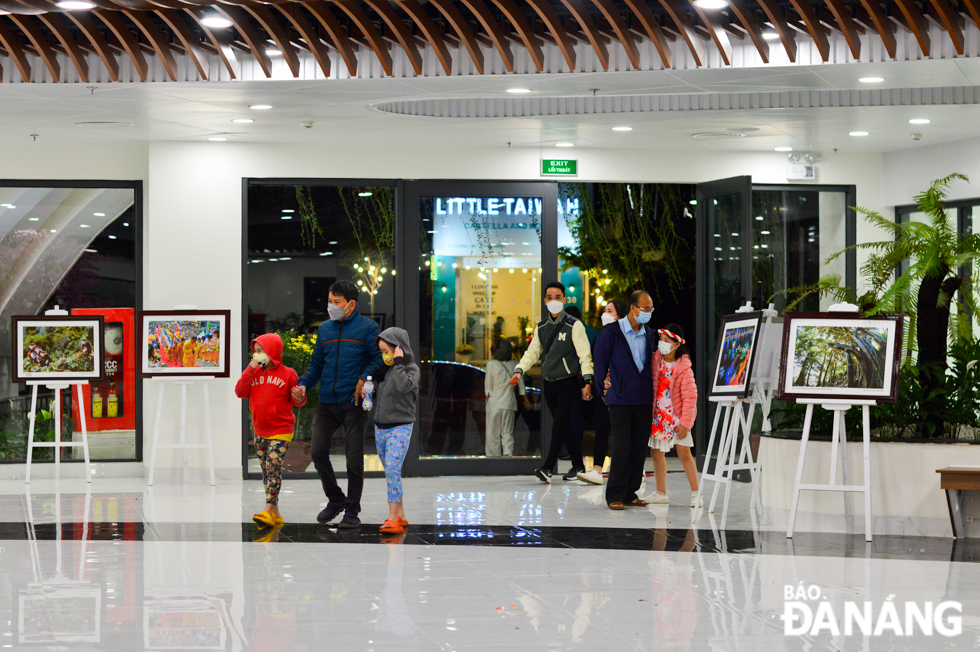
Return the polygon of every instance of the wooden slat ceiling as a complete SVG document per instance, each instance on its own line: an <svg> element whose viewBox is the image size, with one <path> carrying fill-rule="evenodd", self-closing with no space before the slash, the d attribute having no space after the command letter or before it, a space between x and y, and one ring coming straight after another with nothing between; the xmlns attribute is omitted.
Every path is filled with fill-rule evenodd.
<svg viewBox="0 0 980 652"><path fill-rule="evenodd" d="M272 77L269 47L279 51L294 78L300 76L299 54L309 52L325 75L330 75L330 51L338 52L351 77L357 74L358 57L376 56L387 75L392 73L392 48L402 49L417 75L422 71L422 54L428 47L445 73L451 75L454 57L468 57L480 74L488 64L480 45L498 52L507 71L514 71L514 48L524 48L538 72L545 68L543 44L556 45L570 69L576 68L575 43L591 48L603 70L609 67L610 47L623 46L632 68L640 68L637 44L645 39L653 42L665 68L672 67L670 42L681 40L698 67L707 65L707 46L713 43L725 65L732 65L732 39L753 44L764 63L770 61L770 47L784 48L791 63L797 59L797 33L811 38L824 62L831 56L828 39L834 31L842 35L853 58L861 58L862 34L881 40L890 57L896 56L896 31L912 33L923 57L941 45L930 38L930 26L939 27L959 56L964 53L964 25L980 20L980 0L730 0L725 10L706 10L694 6L690 0L361 0L316 0L261 2L229 0L211 7L191 0L93 0L94 10L66 11L57 7L56 0L0 0L0 66L11 62L24 81L31 81L31 62L56 82L65 77L58 61L74 66L82 82L92 75L84 53L95 53L113 81L119 80L119 57L127 57L142 81L147 79L148 57L157 57L170 79L176 79L175 54L188 56L202 79L209 79L208 54L217 55L233 80L241 77L237 51L254 57L265 77ZM233 25L225 30L205 26L201 20L210 16L226 17Z"/></svg>

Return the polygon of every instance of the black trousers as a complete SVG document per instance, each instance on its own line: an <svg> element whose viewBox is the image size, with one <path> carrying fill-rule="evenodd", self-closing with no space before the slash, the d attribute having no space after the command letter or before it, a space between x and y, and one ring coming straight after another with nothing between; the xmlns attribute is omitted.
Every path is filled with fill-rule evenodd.
<svg viewBox="0 0 980 652"><path fill-rule="evenodd" d="M609 408L601 397L601 394L595 393L595 386L593 389L595 398L591 401L593 409L593 416L595 437L593 447L593 465L602 468L604 465L607 455L611 428Z"/></svg>
<svg viewBox="0 0 980 652"><path fill-rule="evenodd" d="M324 493L330 502L336 504L345 503L345 512L355 515L359 513L364 481L364 426L366 413L360 405L319 403L316 411L311 448L311 457L321 481ZM341 429L344 442L348 482L348 491L346 496L339 486L330 458L330 451L333 438L338 429Z"/></svg>
<svg viewBox="0 0 980 652"><path fill-rule="evenodd" d="M644 467L649 448L648 443L651 432L652 416L652 405L609 405L612 451L609 476L607 481L606 494L607 504L618 501L626 503L635 500L642 480Z"/></svg>
<svg viewBox="0 0 980 652"><path fill-rule="evenodd" d="M571 415L573 405L576 395L581 396L581 385L578 377L571 377L563 380L553 382L543 381L543 395L552 416L553 422L552 435L548 455L543 464L543 468L555 472L559 454L563 445L568 449L573 470L584 470L582 456L581 441L574 436Z"/></svg>

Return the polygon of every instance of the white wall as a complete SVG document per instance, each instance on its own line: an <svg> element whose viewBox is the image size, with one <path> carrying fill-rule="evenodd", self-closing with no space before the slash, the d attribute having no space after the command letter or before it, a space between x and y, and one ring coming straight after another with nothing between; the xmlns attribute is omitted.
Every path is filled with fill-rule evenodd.
<svg viewBox="0 0 980 652"><path fill-rule="evenodd" d="M980 138L975 138L884 153L882 157L882 199L885 204L892 207L914 203L913 197L927 188L935 180L956 172L967 175L972 183L956 181L950 187L949 200L980 198L980 157L977 153L980 149Z"/></svg>
<svg viewBox="0 0 980 652"><path fill-rule="evenodd" d="M246 177L436 178L538 180L539 159L543 156L569 157L569 151L515 148L412 150L359 151L276 144L156 142L147 144L109 145L91 148L33 143L15 148L5 147L0 162L0 178L98 179L143 179L145 183L144 276L144 303L146 308L167 309L182 302L209 309L231 308L231 351L240 351L242 179ZM608 150L576 149L580 181L696 182L747 174L759 183L785 183L785 154L732 152ZM216 465L226 477L239 477L241 456L240 401L234 397L233 388L238 372L233 356L232 378L211 383L211 410L216 449ZM831 155L817 166L819 184L856 184L858 204L883 211L881 157L876 155L847 156ZM146 457L156 411L157 381L147 381L145 388L144 434ZM179 393L169 388L161 426L164 433L176 433L179 416ZM199 389L191 386L190 414L202 414ZM162 451L158 466L173 467L180 461L174 451ZM190 451L190 464L201 468L207 464L203 451ZM858 242L877 237L859 221ZM192 418L191 439L203 437L202 430Z"/></svg>

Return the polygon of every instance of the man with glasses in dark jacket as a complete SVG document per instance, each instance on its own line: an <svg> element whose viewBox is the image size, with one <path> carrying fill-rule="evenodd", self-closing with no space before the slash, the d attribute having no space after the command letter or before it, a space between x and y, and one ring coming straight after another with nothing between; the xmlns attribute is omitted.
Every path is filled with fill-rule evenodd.
<svg viewBox="0 0 980 652"><path fill-rule="evenodd" d="M600 389L604 389L604 399L609 408L612 440L612 453L606 491L606 500L610 509L621 510L628 506L642 507L648 504L637 496L642 480L653 416L652 352L657 348L658 335L656 330L646 325L650 320L654 308L651 296L645 290L637 290L630 295L628 315L601 332L595 345L595 373ZM609 387L605 388L603 382L608 373Z"/></svg>
<svg viewBox="0 0 980 652"><path fill-rule="evenodd" d="M341 279L329 287L328 320L320 325L313 353L306 371L293 391L293 397L296 402L302 401L308 389L319 383L320 388L311 449L311 456L328 500L327 506L316 516L319 523L331 523L341 512L345 512L339 528L355 528L360 525L359 514L364 481L364 435L365 413L361 405L361 391L368 376L377 379L382 368L382 355L377 344L380 328L374 320L359 314L356 308L359 291L351 281ZM339 487L330 458L330 450L333 437L338 428L343 428L348 480L347 495Z"/></svg>

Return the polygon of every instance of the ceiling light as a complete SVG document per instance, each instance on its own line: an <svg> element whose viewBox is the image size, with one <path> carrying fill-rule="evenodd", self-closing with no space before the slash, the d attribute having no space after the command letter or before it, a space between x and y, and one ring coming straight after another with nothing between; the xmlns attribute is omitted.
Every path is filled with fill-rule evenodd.
<svg viewBox="0 0 980 652"><path fill-rule="evenodd" d="M237 119L233 119L232 121L233 123L237 123L244 124L253 123L254 121L253 119L243 118L239 118Z"/></svg>
<svg viewBox="0 0 980 652"><path fill-rule="evenodd" d="M293 213L296 211L293 209L282 209L281 213Z"/></svg>
<svg viewBox="0 0 980 652"><path fill-rule="evenodd" d="M124 227L128 227L131 225L127 222L124 222L123 225Z"/></svg>
<svg viewBox="0 0 980 652"><path fill-rule="evenodd" d="M88 253L97 253L97 250L89 248L87 248L83 250Z"/></svg>
<svg viewBox="0 0 980 652"><path fill-rule="evenodd" d="M526 94L531 93L531 90L526 88L511 88L506 91L512 94Z"/></svg>
<svg viewBox="0 0 980 652"><path fill-rule="evenodd" d="M694 5L702 9L715 10L722 9L728 6L728 2L725 0L695 0Z"/></svg>
<svg viewBox="0 0 980 652"><path fill-rule="evenodd" d="M214 142L220 142L227 141L227 137L209 137L208 140Z"/></svg>
<svg viewBox="0 0 980 652"><path fill-rule="evenodd" d="M55 229L50 229L51 234L52 233L56 233L58 231Z"/></svg>
<svg viewBox="0 0 980 652"><path fill-rule="evenodd" d="M108 238L114 240L118 239L117 238L117 236L113 235L109 235Z"/></svg>
<svg viewBox="0 0 980 652"><path fill-rule="evenodd" d="M0 207L7 208L14 208L14 205L7 203L2 203L4 204L0 204Z"/></svg>
<svg viewBox="0 0 980 652"><path fill-rule="evenodd" d="M265 53L269 56L281 56L282 54L281 50L274 48L268 48Z"/></svg>
<svg viewBox="0 0 980 652"><path fill-rule="evenodd" d="M271 258L267 260L270 262L278 262L279 259L277 258Z"/></svg>
<svg viewBox="0 0 980 652"><path fill-rule="evenodd" d="M858 82L865 83L880 83L884 81L884 78L878 77L862 77L864 78L859 78Z"/></svg>
<svg viewBox="0 0 980 652"><path fill-rule="evenodd" d="M853 137L864 137L869 135L869 132L863 131L851 131L853 132L849 132L849 135Z"/></svg>
<svg viewBox="0 0 980 652"><path fill-rule="evenodd" d="M336 241L329 241L328 244L332 245L336 245L339 243Z"/></svg>
<svg viewBox="0 0 980 652"><path fill-rule="evenodd" d="M364 192L359 192L358 195L360 197L368 197L373 195L373 192L366 191Z"/></svg>
<svg viewBox="0 0 980 652"><path fill-rule="evenodd" d="M93 9L96 5L90 2L83 0L64 0L57 3L56 6L62 9L69 10L84 10Z"/></svg>
<svg viewBox="0 0 980 652"><path fill-rule="evenodd" d="M763 39L771 41L773 40L777 40L780 38L778 33L774 31L767 31L762 34Z"/></svg>
<svg viewBox="0 0 980 652"><path fill-rule="evenodd" d="M34 222L39 221L39 218L33 217L27 219L30 219L28 220Z"/></svg>
<svg viewBox="0 0 980 652"><path fill-rule="evenodd" d="M921 118L918 118L914 119L910 119L909 122L911 124L921 125L922 124L928 124L931 122L929 119Z"/></svg>
<svg viewBox="0 0 980 652"><path fill-rule="evenodd" d="M333 252L331 252L327 251L329 252L324 252L320 253L320 257L332 255Z"/></svg>
<svg viewBox="0 0 980 652"><path fill-rule="evenodd" d="M789 152L794 151L792 147L785 146L783 147L778 147L774 148L774 151L779 152Z"/></svg>
<svg viewBox="0 0 980 652"><path fill-rule="evenodd" d="M90 225L86 224L81 224L80 223L79 228L90 228Z"/></svg>
<svg viewBox="0 0 980 652"><path fill-rule="evenodd" d="M269 110L273 108L272 105L264 104L258 104L254 105L250 105L249 108L253 110Z"/></svg>
<svg viewBox="0 0 980 652"><path fill-rule="evenodd" d="M252 263L260 263L264 262L263 260L259 259L255 259L250 261Z"/></svg>
<svg viewBox="0 0 980 652"><path fill-rule="evenodd" d="M556 147L560 147L567 148L572 147L575 145L573 143L563 142L559 143L556 143L555 145Z"/></svg>
<svg viewBox="0 0 980 652"><path fill-rule="evenodd" d="M764 221L764 217L762 216L757 216L755 217L756 221Z"/></svg>
<svg viewBox="0 0 980 652"><path fill-rule="evenodd" d="M212 15L202 18L201 22L204 26L212 28L226 28L231 27L233 23L229 20L223 17L216 15Z"/></svg>
<svg viewBox="0 0 980 652"><path fill-rule="evenodd" d="M618 126L611 129L614 131L623 132L627 132L632 131L632 127L626 126Z"/></svg>
<svg viewBox="0 0 980 652"><path fill-rule="evenodd" d="M761 236L762 235L770 235L771 233L771 232L767 230L764 230L760 231Z"/></svg>
<svg viewBox="0 0 980 652"><path fill-rule="evenodd" d="M281 218L283 220L291 220L293 216L289 215L282 215Z"/></svg>

